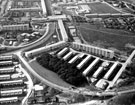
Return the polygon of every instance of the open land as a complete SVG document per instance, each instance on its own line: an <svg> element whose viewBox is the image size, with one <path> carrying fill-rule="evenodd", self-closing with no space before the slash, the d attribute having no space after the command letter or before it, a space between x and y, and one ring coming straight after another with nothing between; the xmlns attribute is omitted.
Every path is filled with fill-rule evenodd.
<svg viewBox="0 0 135 105"><path fill-rule="evenodd" d="M120 13L120 12L114 9L108 5L104 3L98 2L96 3L89 3L89 6L91 10L90 9L91 13Z"/></svg>
<svg viewBox="0 0 135 105"><path fill-rule="evenodd" d="M80 31L85 41L90 42L88 43L93 43L97 41L98 41L102 42L104 47L106 48L113 47L119 50L125 50L125 45L129 43L134 45L135 43L135 38L134 33L129 32L121 30L113 29L109 29L101 28L98 24L97 26L91 25L81 24L79 30L80 28Z"/></svg>

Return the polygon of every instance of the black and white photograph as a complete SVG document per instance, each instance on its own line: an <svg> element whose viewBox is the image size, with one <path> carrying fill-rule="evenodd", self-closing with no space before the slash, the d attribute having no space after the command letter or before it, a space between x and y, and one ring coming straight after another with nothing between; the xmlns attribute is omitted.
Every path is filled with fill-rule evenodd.
<svg viewBox="0 0 135 105"><path fill-rule="evenodd" d="M135 105L135 0L0 0L0 105Z"/></svg>

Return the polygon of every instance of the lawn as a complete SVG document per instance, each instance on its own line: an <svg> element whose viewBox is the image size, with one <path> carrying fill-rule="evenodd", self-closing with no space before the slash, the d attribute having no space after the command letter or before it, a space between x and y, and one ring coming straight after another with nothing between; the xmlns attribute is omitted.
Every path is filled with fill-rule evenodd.
<svg viewBox="0 0 135 105"><path fill-rule="evenodd" d="M55 85L62 86L67 88L71 87L71 85L65 82L61 79L60 78L57 74L43 67L34 60L35 61L33 61L29 63L32 68L33 68L35 72L45 79L51 82L52 83L57 84Z"/></svg>
<svg viewBox="0 0 135 105"><path fill-rule="evenodd" d="M85 24L81 24L80 29L80 31L85 41L86 41L92 44L95 43L99 43L100 41L101 46L105 47L106 48L113 47L119 50L125 50L125 45L129 43L135 45L135 37L133 33L122 30L112 29L107 29L100 26L90 25Z"/></svg>
<svg viewBox="0 0 135 105"><path fill-rule="evenodd" d="M108 5L104 3L98 2L96 3L89 3L89 7L91 8L91 13L120 13L120 12L114 9Z"/></svg>

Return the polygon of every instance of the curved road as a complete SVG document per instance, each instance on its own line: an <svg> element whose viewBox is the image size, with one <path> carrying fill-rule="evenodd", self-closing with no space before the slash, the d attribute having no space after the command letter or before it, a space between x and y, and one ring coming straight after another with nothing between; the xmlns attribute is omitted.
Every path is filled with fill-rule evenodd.
<svg viewBox="0 0 135 105"><path fill-rule="evenodd" d="M5 54L3 55L8 54L9 54L17 52L21 50L22 51L26 51L30 49L35 48L43 44L45 43L43 42L46 42L51 36L53 34L55 30L55 23L50 23L48 24L47 25L47 29L45 33L41 38L34 42L27 45L23 46L19 48L14 49L15 47L14 48L12 47L14 50L12 51L8 51L5 53L1 53L0 55ZM7 46L7 48L8 48L8 47Z"/></svg>

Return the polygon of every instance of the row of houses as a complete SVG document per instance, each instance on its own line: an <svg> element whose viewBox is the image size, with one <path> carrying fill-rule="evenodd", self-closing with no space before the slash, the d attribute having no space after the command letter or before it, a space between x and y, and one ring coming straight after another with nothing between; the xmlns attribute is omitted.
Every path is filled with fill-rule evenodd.
<svg viewBox="0 0 135 105"><path fill-rule="evenodd" d="M24 97L26 93L26 89L25 89L26 87L23 78L19 78L17 75L18 69L17 71L18 66L14 63L13 57L14 59L13 55L2 55L4 56L0 56L0 89L1 87L0 94L0 104L5 104L12 103L10 104L20 102L19 98L21 97L19 96Z"/></svg>

